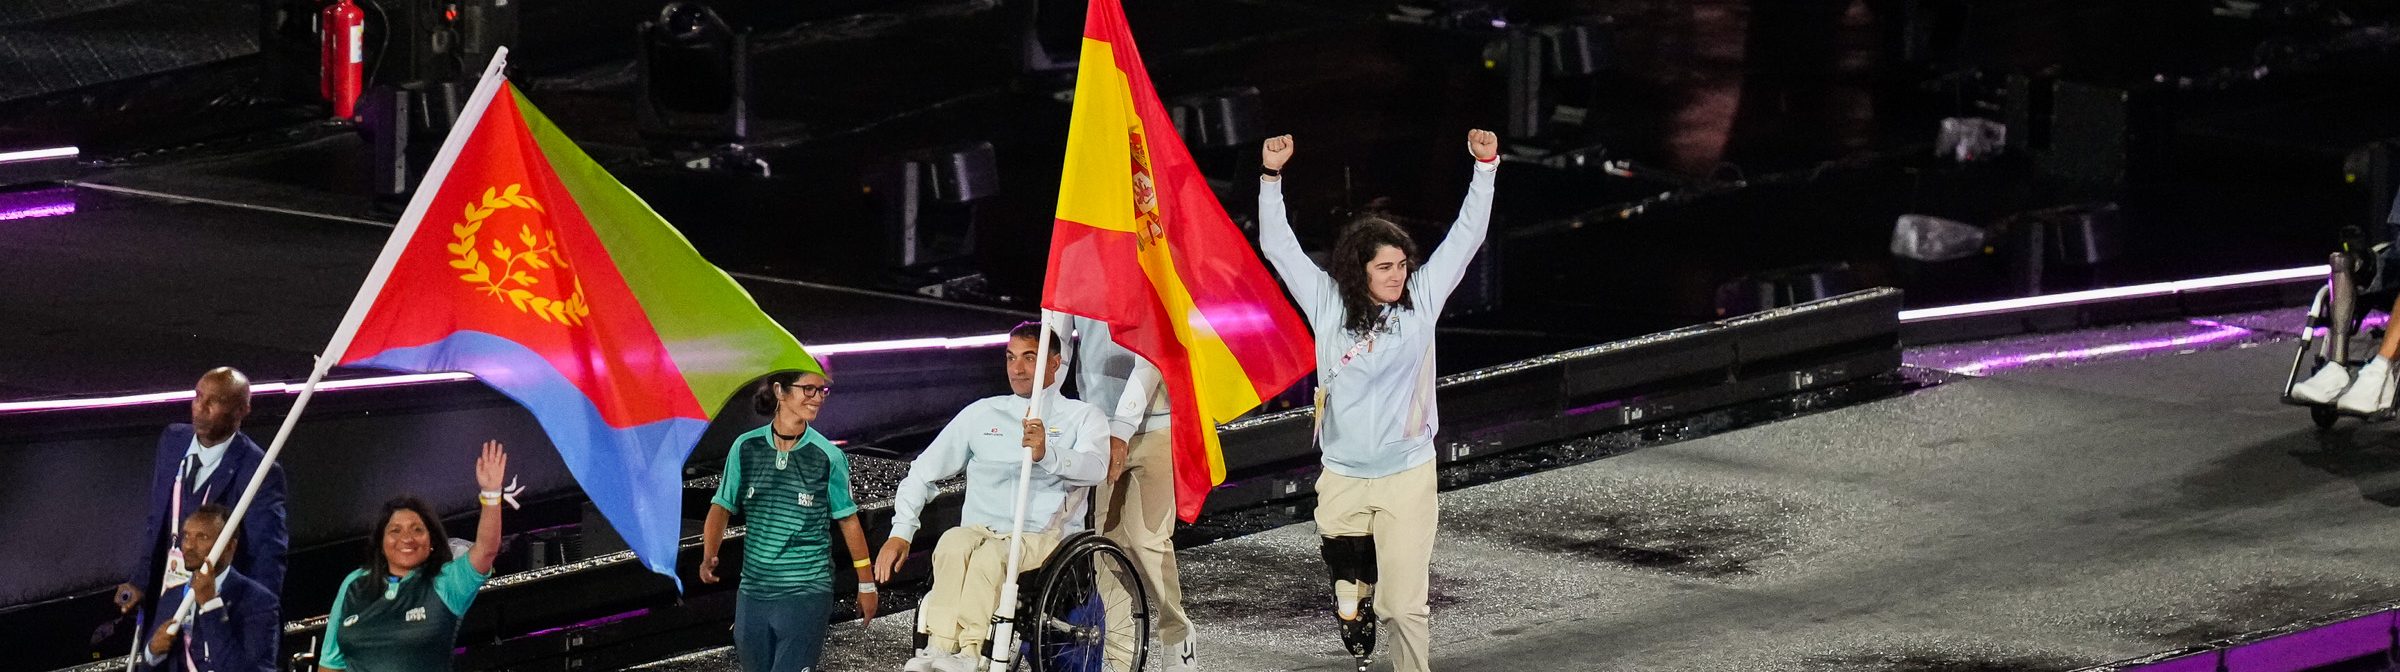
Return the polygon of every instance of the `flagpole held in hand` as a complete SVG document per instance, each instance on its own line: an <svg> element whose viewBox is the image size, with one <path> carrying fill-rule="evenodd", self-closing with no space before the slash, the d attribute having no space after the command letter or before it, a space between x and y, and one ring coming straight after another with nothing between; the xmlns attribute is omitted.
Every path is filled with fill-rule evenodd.
<svg viewBox="0 0 2400 672"><path fill-rule="evenodd" d="M1033 465L1033 446L1023 446L1012 517L1013 525L999 600L996 606L990 636L992 669L1006 669L1015 654L1013 645L1015 606L1018 595L1017 577L1021 569L1023 539ZM1052 344L1052 312L1044 309L1040 314L1040 328L1037 343L1033 388L1029 403L1027 419L1042 419L1046 410L1047 389L1051 383L1049 360Z"/></svg>
<svg viewBox="0 0 2400 672"><path fill-rule="evenodd" d="M373 290L382 287L408 237L409 230L396 231L363 285L364 289L356 299L322 355L317 357L312 369L261 460L203 562L212 568L235 538L251 503L269 475L297 422L322 381L348 346L375 297ZM496 50L455 128L476 124L494 91L506 81L500 74L506 63L507 51L503 48ZM428 172L425 184L438 184L463 148L466 133L450 133ZM409 229L422 218L434 195L432 189L421 189L413 198L401 221ZM174 615L160 622L185 619L197 606L187 599ZM137 631L135 651L126 664L129 672L140 658L139 652L144 636Z"/></svg>

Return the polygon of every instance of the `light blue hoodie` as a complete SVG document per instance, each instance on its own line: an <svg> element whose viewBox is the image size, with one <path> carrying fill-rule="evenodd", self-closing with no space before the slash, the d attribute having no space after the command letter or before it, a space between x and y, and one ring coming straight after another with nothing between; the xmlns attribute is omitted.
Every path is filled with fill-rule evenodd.
<svg viewBox="0 0 2400 672"><path fill-rule="evenodd" d="M1461 212L1440 246L1427 256L1407 281L1413 309L1387 305L1382 324L1371 336L1348 332L1341 295L1333 280L1305 254L1290 226L1279 182L1260 181L1261 250L1308 318L1316 342L1318 383L1326 398L1319 419L1319 442L1326 471L1352 478L1378 478L1395 474L1432 461L1439 422L1434 393L1436 320L1487 234L1497 163L1477 162Z"/></svg>

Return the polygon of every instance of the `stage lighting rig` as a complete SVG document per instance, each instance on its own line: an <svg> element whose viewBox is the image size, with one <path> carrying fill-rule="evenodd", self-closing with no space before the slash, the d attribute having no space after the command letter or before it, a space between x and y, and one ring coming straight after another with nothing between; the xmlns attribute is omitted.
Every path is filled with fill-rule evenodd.
<svg viewBox="0 0 2400 672"><path fill-rule="evenodd" d="M636 104L638 132L654 153L673 157L689 167L769 175L772 167L744 147L750 141L754 95L750 29L731 25L708 4L681 0L663 5L656 18L638 27L637 74L639 82Z"/></svg>
<svg viewBox="0 0 2400 672"><path fill-rule="evenodd" d="M1563 170L1580 170L1601 164L1608 154L1605 147L1588 139L1590 109L1585 103L1600 85L1598 77L1614 66L1610 50L1610 21L1606 16L1556 24L1506 26L1504 35L1486 45L1484 66L1501 71L1506 83L1507 119L1504 136L1510 140L1504 157L1511 161L1533 163Z"/></svg>
<svg viewBox="0 0 2400 672"><path fill-rule="evenodd" d="M905 276L921 280L944 280L953 275L942 267L972 255L976 249L978 205L996 195L1000 187L996 153L990 142L977 141L905 153L902 158L870 170L862 192L872 199L879 214L878 227L887 233L885 263Z"/></svg>

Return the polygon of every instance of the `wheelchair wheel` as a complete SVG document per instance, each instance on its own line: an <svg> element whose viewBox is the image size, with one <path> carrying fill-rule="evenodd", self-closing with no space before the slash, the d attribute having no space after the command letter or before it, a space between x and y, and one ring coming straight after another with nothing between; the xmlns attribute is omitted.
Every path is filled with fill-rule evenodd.
<svg viewBox="0 0 2400 672"><path fill-rule="evenodd" d="M1087 534L1068 541L1044 566L1037 598L1020 617L1019 631L1026 642L1017 668L1039 672L1124 672L1144 668L1151 621L1146 592L1135 564L1121 547L1099 535Z"/></svg>

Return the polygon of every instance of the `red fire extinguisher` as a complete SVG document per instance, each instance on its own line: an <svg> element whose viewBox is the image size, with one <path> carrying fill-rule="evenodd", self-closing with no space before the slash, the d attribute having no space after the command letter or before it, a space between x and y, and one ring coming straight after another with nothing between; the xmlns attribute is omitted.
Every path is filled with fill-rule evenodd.
<svg viewBox="0 0 2400 672"><path fill-rule="evenodd" d="M320 12L321 56L321 93L332 105L335 117L342 119L352 119L362 85L364 16L360 8L348 0L335 0Z"/></svg>

